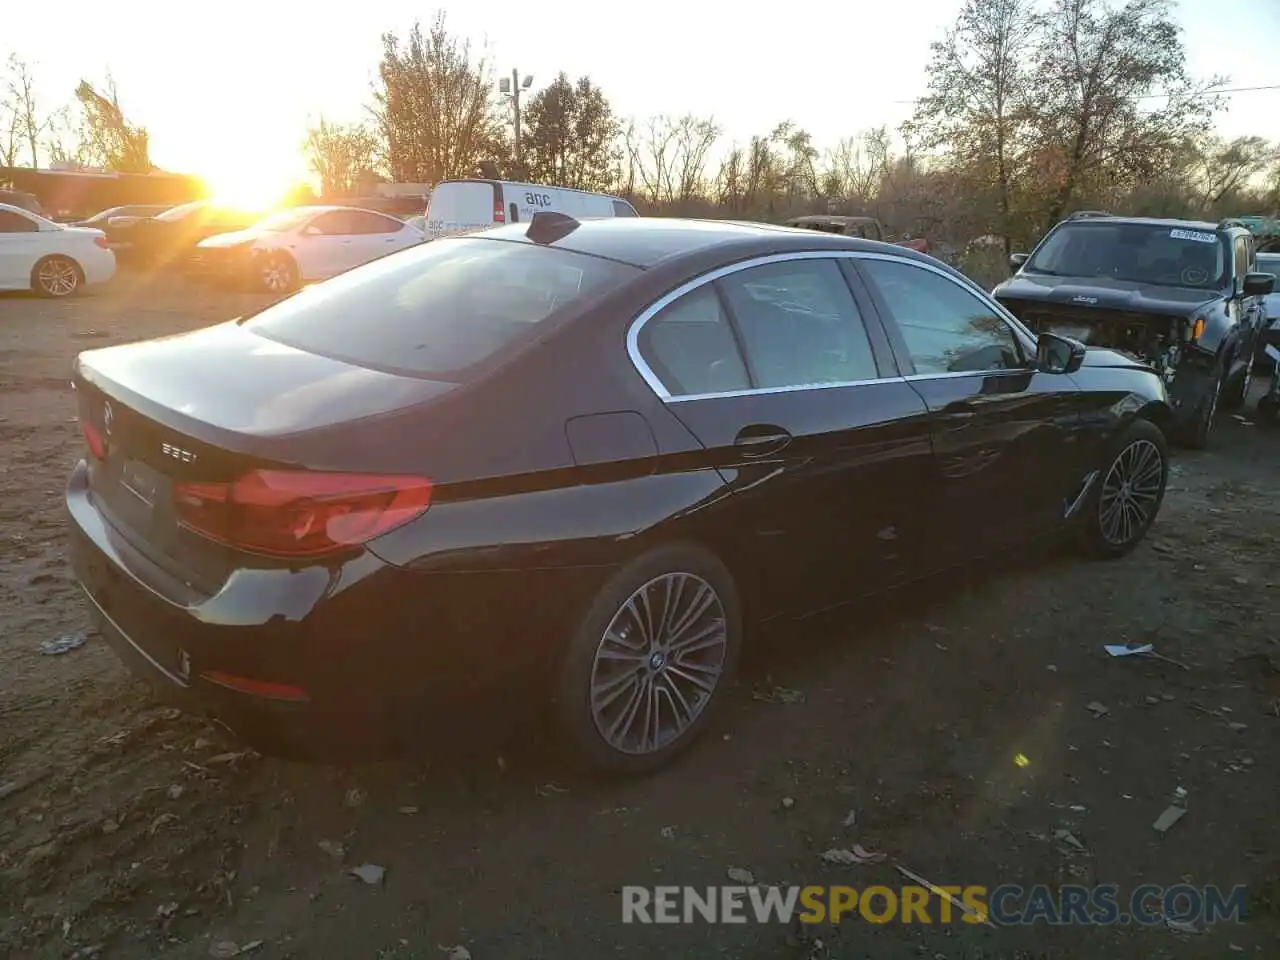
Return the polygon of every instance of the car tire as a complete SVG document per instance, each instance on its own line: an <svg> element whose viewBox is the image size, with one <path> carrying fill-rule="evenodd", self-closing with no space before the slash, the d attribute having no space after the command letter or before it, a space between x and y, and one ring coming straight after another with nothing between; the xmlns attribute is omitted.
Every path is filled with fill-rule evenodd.
<svg viewBox="0 0 1280 960"><path fill-rule="evenodd" d="M1216 423L1224 384L1223 375L1220 373L1211 380L1206 376L1207 388L1202 391L1192 419L1183 426L1179 438L1186 447L1199 450L1206 448Z"/></svg>
<svg viewBox="0 0 1280 960"><path fill-rule="evenodd" d="M255 276L258 288L265 292L278 295L288 294L297 289L299 282L299 272L295 261L287 254L277 251L264 254L254 262Z"/></svg>
<svg viewBox="0 0 1280 960"><path fill-rule="evenodd" d="M31 278L32 289L40 296L57 299L73 296L84 287L84 275L78 263L70 258L62 255L52 255L41 259L33 268Z"/></svg>
<svg viewBox="0 0 1280 960"><path fill-rule="evenodd" d="M717 557L695 544L673 544L654 549L628 563L600 589L570 641L559 669L554 699L556 716L579 764L605 776L639 776L666 765L704 734L731 685L742 645L743 629L740 601L733 577Z"/></svg>
<svg viewBox="0 0 1280 960"><path fill-rule="evenodd" d="M1130 552L1141 542L1156 519L1163 501L1169 473L1169 457L1167 440L1162 430L1150 420L1138 419L1130 424L1110 446L1083 511L1081 520L1084 545L1088 553L1100 559L1118 558Z"/></svg>

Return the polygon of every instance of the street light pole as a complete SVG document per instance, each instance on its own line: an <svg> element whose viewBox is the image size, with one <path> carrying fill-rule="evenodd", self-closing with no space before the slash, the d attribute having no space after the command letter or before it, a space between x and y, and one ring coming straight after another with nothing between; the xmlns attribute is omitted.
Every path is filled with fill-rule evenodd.
<svg viewBox="0 0 1280 960"><path fill-rule="evenodd" d="M518 70L513 68L510 80L502 77L499 81L499 91L511 97L513 105L514 133L513 141L514 153L513 159L517 169L521 169L521 128L520 97L522 92L529 89L534 78L530 75L526 75L522 78Z"/></svg>

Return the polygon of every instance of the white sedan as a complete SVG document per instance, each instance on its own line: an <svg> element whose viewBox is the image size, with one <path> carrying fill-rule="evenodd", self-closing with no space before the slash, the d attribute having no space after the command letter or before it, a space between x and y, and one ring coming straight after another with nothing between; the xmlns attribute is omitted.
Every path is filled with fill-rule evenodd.
<svg viewBox="0 0 1280 960"><path fill-rule="evenodd" d="M116 272L115 254L108 248L104 232L97 229L61 225L24 209L8 204L0 204L0 290L32 290L44 296L59 298L71 296L84 288L107 282Z"/></svg>
<svg viewBox="0 0 1280 960"><path fill-rule="evenodd" d="M212 279L245 280L271 293L286 293L306 282L326 279L378 258L425 241L423 233L399 219L373 211L352 207L328 206L302 206L277 213L244 230L213 236L198 243L190 269L193 275Z"/></svg>

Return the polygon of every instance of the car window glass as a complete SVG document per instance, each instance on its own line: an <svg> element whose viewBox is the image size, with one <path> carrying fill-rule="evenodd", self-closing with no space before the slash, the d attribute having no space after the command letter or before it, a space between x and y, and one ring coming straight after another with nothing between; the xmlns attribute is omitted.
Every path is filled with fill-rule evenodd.
<svg viewBox="0 0 1280 960"><path fill-rule="evenodd" d="M715 289L707 284L675 300L642 326L638 344L641 356L673 396L687 396L749 389L750 381L732 330Z"/></svg>
<svg viewBox="0 0 1280 960"><path fill-rule="evenodd" d="M398 232L403 226L402 222L374 212L356 211L347 211L346 216L350 228L350 232L360 234L385 234Z"/></svg>
<svg viewBox="0 0 1280 960"><path fill-rule="evenodd" d="M0 210L0 233L15 233L38 232L38 226L34 221L14 212Z"/></svg>
<svg viewBox="0 0 1280 960"><path fill-rule="evenodd" d="M900 261L866 260L862 266L883 297L902 336L917 374L931 374L1020 368L1025 366L1012 330L991 305L953 281L932 271Z"/></svg>
<svg viewBox="0 0 1280 960"><path fill-rule="evenodd" d="M836 261L829 259L798 259L764 265L733 273L719 281L739 328L757 387L772 388L876 379L878 373L863 322L846 281Z"/></svg>
<svg viewBox="0 0 1280 960"><path fill-rule="evenodd" d="M329 236L349 235L355 232L346 211L332 211L318 216L311 222L310 227L321 234Z"/></svg>

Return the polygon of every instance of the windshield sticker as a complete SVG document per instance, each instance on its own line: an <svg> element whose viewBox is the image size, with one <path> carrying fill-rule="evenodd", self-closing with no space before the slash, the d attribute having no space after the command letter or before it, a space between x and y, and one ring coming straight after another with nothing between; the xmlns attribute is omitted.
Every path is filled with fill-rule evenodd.
<svg viewBox="0 0 1280 960"><path fill-rule="evenodd" d="M1203 243L1216 243L1217 239L1216 235L1212 233L1185 230L1181 229L1174 229L1170 231L1170 237L1176 239L1193 241Z"/></svg>

